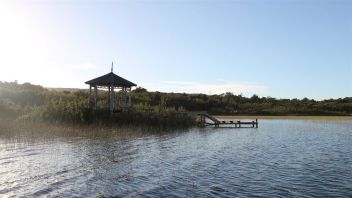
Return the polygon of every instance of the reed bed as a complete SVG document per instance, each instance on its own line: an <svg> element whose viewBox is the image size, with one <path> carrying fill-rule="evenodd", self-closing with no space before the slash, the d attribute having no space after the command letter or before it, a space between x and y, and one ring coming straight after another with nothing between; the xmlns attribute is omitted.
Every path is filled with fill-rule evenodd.
<svg viewBox="0 0 352 198"><path fill-rule="evenodd" d="M6 119L0 119L0 137L5 138L26 139L26 141L30 141L30 139L46 138L50 139L54 137L68 137L95 138L116 137L120 139L135 137L141 137L147 135L160 135L173 133L181 131L186 131L192 127L189 126L178 126L171 124L164 123L160 125L157 124L161 121L155 121L151 126L148 120L142 123L136 124L132 121L128 123L124 121L119 121L113 122L113 120L118 118L111 118L111 120L87 123L78 123L58 122L31 120L22 120L24 119L13 120L4 118Z"/></svg>

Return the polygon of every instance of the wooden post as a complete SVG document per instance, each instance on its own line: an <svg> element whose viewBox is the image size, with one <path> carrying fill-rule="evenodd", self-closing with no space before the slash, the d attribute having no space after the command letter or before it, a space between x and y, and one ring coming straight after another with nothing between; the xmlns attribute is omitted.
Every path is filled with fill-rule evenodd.
<svg viewBox="0 0 352 198"><path fill-rule="evenodd" d="M98 92L97 85L95 85L94 88L94 93L95 91L94 96L94 109L96 109L97 105L97 96Z"/></svg>
<svg viewBox="0 0 352 198"><path fill-rule="evenodd" d="M128 105L130 108L132 104L131 99L131 88L129 88L128 95Z"/></svg>
<svg viewBox="0 0 352 198"><path fill-rule="evenodd" d="M124 106L126 107L128 103L127 102L127 88L124 88L124 97L123 95L124 101Z"/></svg>
<svg viewBox="0 0 352 198"><path fill-rule="evenodd" d="M120 107L123 108L123 92L124 88L122 86L120 96Z"/></svg>
<svg viewBox="0 0 352 198"><path fill-rule="evenodd" d="M206 126L205 116L202 114L200 114L200 125L204 127L205 126Z"/></svg>
<svg viewBox="0 0 352 198"><path fill-rule="evenodd" d="M111 86L111 110L112 112L115 108L114 95L114 86Z"/></svg>
<svg viewBox="0 0 352 198"><path fill-rule="evenodd" d="M90 84L89 87L89 92L88 103L88 107L90 110L91 106L91 98L92 88Z"/></svg>
<svg viewBox="0 0 352 198"><path fill-rule="evenodd" d="M130 108L132 104L131 99L131 95L129 93L128 98L128 105Z"/></svg>
<svg viewBox="0 0 352 198"><path fill-rule="evenodd" d="M110 111L111 111L111 88L112 87L108 86L108 104L107 105Z"/></svg>
<svg viewBox="0 0 352 198"><path fill-rule="evenodd" d="M127 97L127 89L125 86L124 91L124 97L123 95L124 104L125 108L128 104Z"/></svg>

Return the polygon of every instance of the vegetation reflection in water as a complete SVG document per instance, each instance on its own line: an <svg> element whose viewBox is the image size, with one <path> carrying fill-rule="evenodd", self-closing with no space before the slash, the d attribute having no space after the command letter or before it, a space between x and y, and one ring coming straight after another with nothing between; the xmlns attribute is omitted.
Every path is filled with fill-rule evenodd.
<svg viewBox="0 0 352 198"><path fill-rule="evenodd" d="M0 194L7 196L103 196L149 196L153 197L168 196L179 197L202 196L258 196L262 197L283 196L313 197L332 196L351 197L352 187L351 154L352 148L352 121L320 120L263 120L259 129L215 129L211 128L164 132L156 131L147 132L142 129L137 130L132 128L121 130L111 129L86 129L82 130L67 128L60 133L59 127L53 127L50 133L44 133L45 126L36 133L19 126L17 133L1 133L0 144L1 149L0 164Z"/></svg>

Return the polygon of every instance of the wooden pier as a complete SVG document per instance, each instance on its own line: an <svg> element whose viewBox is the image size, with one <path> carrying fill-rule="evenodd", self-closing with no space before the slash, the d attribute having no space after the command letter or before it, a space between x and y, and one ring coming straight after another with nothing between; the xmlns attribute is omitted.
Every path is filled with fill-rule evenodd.
<svg viewBox="0 0 352 198"><path fill-rule="evenodd" d="M246 121L248 122L240 121L232 121L234 120L228 121L221 121L214 117L210 115L205 111L202 111L198 112L191 112L196 115L199 116L199 120L198 125L202 127L210 126L219 127L225 127L244 128L258 128L258 119L255 119L255 121Z"/></svg>

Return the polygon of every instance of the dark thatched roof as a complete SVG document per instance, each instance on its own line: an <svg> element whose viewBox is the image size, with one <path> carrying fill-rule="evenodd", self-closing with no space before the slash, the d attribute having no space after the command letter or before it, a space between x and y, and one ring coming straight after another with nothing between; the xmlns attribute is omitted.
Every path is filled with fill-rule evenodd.
<svg viewBox="0 0 352 198"><path fill-rule="evenodd" d="M95 85L100 86L110 86L112 85L118 87L128 87L137 86L136 84L129 81L117 75L112 72L111 72L107 74L85 82L87 84L95 86Z"/></svg>

